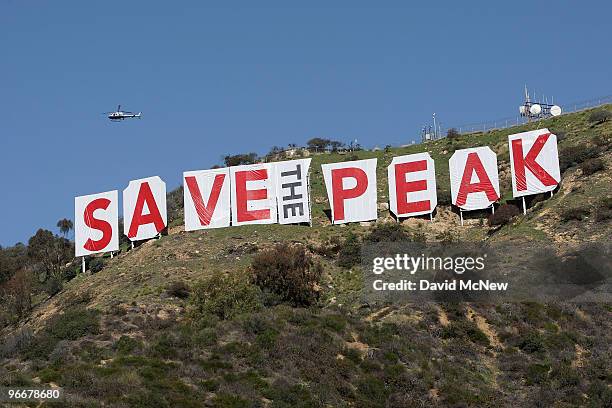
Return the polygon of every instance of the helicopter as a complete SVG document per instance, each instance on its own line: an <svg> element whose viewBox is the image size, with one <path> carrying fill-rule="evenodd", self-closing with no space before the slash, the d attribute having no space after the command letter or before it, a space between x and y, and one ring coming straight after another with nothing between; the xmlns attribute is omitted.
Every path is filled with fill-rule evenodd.
<svg viewBox="0 0 612 408"><path fill-rule="evenodd" d="M108 116L107 117L112 121L119 121L130 118L141 118L141 112L136 113L127 111L122 111L121 109L121 105L118 105L117 110L113 112L106 112L103 114Z"/></svg>

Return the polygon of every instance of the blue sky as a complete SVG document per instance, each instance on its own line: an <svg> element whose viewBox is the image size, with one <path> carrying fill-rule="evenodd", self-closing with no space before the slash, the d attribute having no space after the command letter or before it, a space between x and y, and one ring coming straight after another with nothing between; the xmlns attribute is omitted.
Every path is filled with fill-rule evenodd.
<svg viewBox="0 0 612 408"><path fill-rule="evenodd" d="M226 154L253 151L264 154L273 145L301 144L316 136L346 141L357 139L365 146L407 143L419 137L419 129L436 111L444 127L515 115L525 83L563 103L612 94L610 2L424 2L416 7L407 2L301 2L300 8L287 2L225 2L226 8L202 1L4 1L0 4L0 124L2 189L0 243L4 246L26 241L40 226L54 230L58 218L73 217L74 196L125 188L129 180L159 174L171 190L179 185L182 171L209 168ZM144 119L111 124L102 114L120 103L127 109L143 112Z"/></svg>

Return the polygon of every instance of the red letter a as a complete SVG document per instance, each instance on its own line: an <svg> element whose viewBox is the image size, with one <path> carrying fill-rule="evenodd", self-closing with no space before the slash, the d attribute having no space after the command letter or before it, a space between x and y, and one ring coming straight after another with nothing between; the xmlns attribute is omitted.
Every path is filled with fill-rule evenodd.
<svg viewBox="0 0 612 408"><path fill-rule="evenodd" d="M464 171L458 192L456 205L459 206L465 205L469 193L485 192L487 197L491 201L495 201L499 198L477 153L473 152L468 154ZM471 183L472 175L475 171L479 182L475 183Z"/></svg>
<svg viewBox="0 0 612 408"><path fill-rule="evenodd" d="M143 225L154 223L157 232L161 232L165 227L164 222L160 213L148 182L143 182L140 187L135 207L128 234L129 239L136 236L138 232L138 228ZM149 210L149 214L143 215L142 213L145 201Z"/></svg>

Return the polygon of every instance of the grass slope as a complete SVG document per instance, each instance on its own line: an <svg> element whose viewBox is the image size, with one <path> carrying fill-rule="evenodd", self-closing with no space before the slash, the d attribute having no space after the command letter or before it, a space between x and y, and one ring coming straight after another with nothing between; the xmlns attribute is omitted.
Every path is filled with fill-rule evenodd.
<svg viewBox="0 0 612 408"><path fill-rule="evenodd" d="M398 407L431 406L610 406L612 399L610 388L610 360L611 306L604 304L422 304L376 307L362 303L359 294L363 283L359 267L346 269L337 265L335 254L322 251L344 241L348 234L364 235L370 227L353 225L331 227L324 210L329 209L320 164L345 160L346 154L314 154L311 172L314 227L269 225L240 227L185 233L177 219L167 235L109 260L99 273L80 275L66 284L61 293L40 302L26 322L3 331L3 358L0 367L0 385L15 386L55 384L64 388L68 399L58 404L46 403L40 406L101 407ZM455 149L489 145L498 155L503 202L511 199L507 142L507 135L546 126L560 137L559 150L570 156L575 149L596 148L607 169L588 175L573 161L564 172L561 187L553 198L531 203L530 211L500 229L488 229L482 220L487 214L477 212L460 228L458 215L447 205L440 205L434 223L421 219L406 219L402 225L412 235L431 242L446 239L508 243L527 240L535 249L553 242L562 251L589 241L610 240L610 223L604 201L610 197L610 179L612 123L590 124L588 111L508 129L385 151L355 153L358 158L378 158L378 202L387 202L386 168L394 156L429 151L435 161L440 202L449 202L448 160ZM306 308L279 303L226 320L194 318L189 312L189 300L171 296L166 290L171 282L181 281L192 287L203 278L237 272L247 274L254 254L280 241L305 243L325 269L321 299L318 305ZM577 221L568 210L580 206L587 209ZM380 223L391 219L387 211L379 211Z"/></svg>

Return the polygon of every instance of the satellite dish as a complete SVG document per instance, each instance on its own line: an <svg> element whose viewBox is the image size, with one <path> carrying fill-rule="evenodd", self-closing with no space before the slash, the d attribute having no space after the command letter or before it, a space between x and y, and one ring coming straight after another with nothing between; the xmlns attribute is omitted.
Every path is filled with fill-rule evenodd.
<svg viewBox="0 0 612 408"><path fill-rule="evenodd" d="M530 108L529 110L532 115L537 115L541 114L542 110L541 106L538 104L533 104Z"/></svg>
<svg viewBox="0 0 612 408"><path fill-rule="evenodd" d="M553 116L557 116L561 115L562 111L561 107L560 107L557 105L553 105L550 109L550 114Z"/></svg>
<svg viewBox="0 0 612 408"><path fill-rule="evenodd" d="M526 112L525 106L524 105L520 105L522 106L519 106L519 112L521 116L524 116Z"/></svg>

